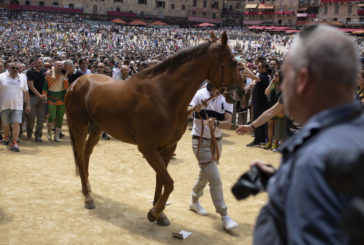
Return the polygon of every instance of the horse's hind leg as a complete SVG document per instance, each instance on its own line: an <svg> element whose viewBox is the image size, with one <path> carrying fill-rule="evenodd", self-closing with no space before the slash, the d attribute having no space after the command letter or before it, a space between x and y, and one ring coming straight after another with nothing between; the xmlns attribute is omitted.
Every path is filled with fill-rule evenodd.
<svg viewBox="0 0 364 245"><path fill-rule="evenodd" d="M98 142L100 138L102 131L95 123L91 122L89 125L88 131L89 133L87 140L86 145L84 156L84 164L85 168L86 180L88 187L90 193L91 191L91 187L89 181L88 182L89 173L88 168L89 170L89 162L90 156L92 152L94 147Z"/></svg>
<svg viewBox="0 0 364 245"><path fill-rule="evenodd" d="M82 186L82 191L85 197L85 208L90 209L94 209L95 207L94 200L92 199L88 185L85 162L85 149L86 139L88 131L88 125L83 123L79 121L74 124L69 116L68 120L70 133L72 134L71 140L74 151L74 155L76 164L78 168Z"/></svg>

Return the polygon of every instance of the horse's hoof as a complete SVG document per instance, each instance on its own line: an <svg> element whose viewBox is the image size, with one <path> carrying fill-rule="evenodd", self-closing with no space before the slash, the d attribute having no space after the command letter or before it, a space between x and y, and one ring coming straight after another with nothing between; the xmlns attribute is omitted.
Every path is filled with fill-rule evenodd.
<svg viewBox="0 0 364 245"><path fill-rule="evenodd" d="M153 222L157 219L153 216L152 212L152 209L148 212L147 217L150 222Z"/></svg>
<svg viewBox="0 0 364 245"><path fill-rule="evenodd" d="M162 214L157 220L157 224L161 226L169 226L170 224L170 222L166 215Z"/></svg>
<svg viewBox="0 0 364 245"><path fill-rule="evenodd" d="M86 201L85 202L85 208L88 209L95 209L95 204L93 200L88 200Z"/></svg>

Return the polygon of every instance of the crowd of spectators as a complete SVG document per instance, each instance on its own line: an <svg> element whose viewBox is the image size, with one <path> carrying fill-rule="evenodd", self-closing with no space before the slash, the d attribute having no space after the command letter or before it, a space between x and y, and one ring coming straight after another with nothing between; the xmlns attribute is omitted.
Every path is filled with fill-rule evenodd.
<svg viewBox="0 0 364 245"><path fill-rule="evenodd" d="M102 73L117 79L126 80L139 71L159 62L182 49L196 45L208 39L210 34L210 30L171 28L139 27L133 26L106 24L92 24L77 15L24 12L13 14L1 9L0 14L0 69L1 73L6 71L8 64L15 62L20 68L19 72L26 75L28 82L36 82L38 72L43 73L45 78L36 87L29 86L31 103L33 102L28 125L24 124L23 128L29 138L33 135L34 117L40 118L42 122L37 122L38 128L34 136L36 141L41 142L41 128L40 124L44 122L43 114L34 113L36 105L50 103L49 99L44 103L47 92L42 86L47 77L53 77L51 69L58 61L58 66L62 65L63 75L68 74L65 78L69 84L73 82L81 75L91 73ZM292 36L278 33L259 33L239 28L228 29L230 45L241 65L241 73L246 83L246 96L236 111L250 111L250 120L256 118L277 101L280 93L279 88L279 83L282 79L279 75L279 66L292 41ZM283 115L274 119L270 122L268 132L265 127L255 130L256 140L250 145L258 145L265 142L269 137L265 149L277 149L280 141L284 138L281 131L274 132L275 121L280 122L279 127L282 131L285 120ZM63 135L59 129L56 134L55 140L59 142ZM51 139L50 125L48 125L48 138ZM213 30L219 35L224 29ZM360 50L362 45L357 38ZM104 139L108 139L107 135L103 134ZM37 67L36 62L40 62Z"/></svg>

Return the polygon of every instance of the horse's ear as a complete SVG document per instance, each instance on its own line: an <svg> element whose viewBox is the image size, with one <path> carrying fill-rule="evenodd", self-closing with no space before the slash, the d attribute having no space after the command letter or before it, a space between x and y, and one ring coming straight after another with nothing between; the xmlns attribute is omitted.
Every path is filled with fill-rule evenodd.
<svg viewBox="0 0 364 245"><path fill-rule="evenodd" d="M221 41L223 46L226 46L227 44L228 37L227 36L226 32L224 31L222 35L222 37Z"/></svg>
<svg viewBox="0 0 364 245"><path fill-rule="evenodd" d="M218 39L214 32L212 30L210 34L211 42L216 42Z"/></svg>

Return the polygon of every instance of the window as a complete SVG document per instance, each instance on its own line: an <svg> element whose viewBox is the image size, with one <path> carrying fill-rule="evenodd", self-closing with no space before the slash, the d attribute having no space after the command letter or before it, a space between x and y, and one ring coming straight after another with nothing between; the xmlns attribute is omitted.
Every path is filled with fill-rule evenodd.
<svg viewBox="0 0 364 245"><path fill-rule="evenodd" d="M182 5L181 8L183 10L185 10L185 5Z"/></svg>
<svg viewBox="0 0 364 245"><path fill-rule="evenodd" d="M157 1L157 8L165 8L165 2L163 1Z"/></svg>
<svg viewBox="0 0 364 245"><path fill-rule="evenodd" d="M192 11L192 15L196 15L196 11Z"/></svg>
<svg viewBox="0 0 364 245"><path fill-rule="evenodd" d="M122 3L124 1L122 0L114 0L114 2L118 2Z"/></svg>
<svg viewBox="0 0 364 245"><path fill-rule="evenodd" d="M203 16L206 16L206 12L203 12Z"/></svg>
<svg viewBox="0 0 364 245"><path fill-rule="evenodd" d="M120 12L120 7L117 7L116 10L116 12Z"/></svg>
<svg viewBox="0 0 364 245"><path fill-rule="evenodd" d="M69 5L70 6L68 7L73 9L74 8L74 4L70 3Z"/></svg>
<svg viewBox="0 0 364 245"><path fill-rule="evenodd" d="M25 5L28 6L30 6L30 1L25 1Z"/></svg>
<svg viewBox="0 0 364 245"><path fill-rule="evenodd" d="M175 4L171 4L171 9L175 9Z"/></svg>
<svg viewBox="0 0 364 245"><path fill-rule="evenodd" d="M328 6L326 6L328 5L324 6L324 11L323 9L324 13L322 14L327 15L328 10Z"/></svg>
<svg viewBox="0 0 364 245"><path fill-rule="evenodd" d="M352 12L352 5L348 5L348 14L351 14Z"/></svg>
<svg viewBox="0 0 364 245"><path fill-rule="evenodd" d="M44 2L42 1L40 1L39 4L39 6L43 7L44 6Z"/></svg>
<svg viewBox="0 0 364 245"><path fill-rule="evenodd" d="M351 18L346 18L346 23L347 23L351 22Z"/></svg>
<svg viewBox="0 0 364 245"><path fill-rule="evenodd" d="M193 7L196 7L197 5L197 0L193 0Z"/></svg>
<svg viewBox="0 0 364 245"><path fill-rule="evenodd" d="M53 2L53 7L58 7L58 2Z"/></svg>
<svg viewBox="0 0 364 245"><path fill-rule="evenodd" d="M213 19L216 19L216 13L213 13Z"/></svg>
<svg viewBox="0 0 364 245"><path fill-rule="evenodd" d="M339 5L335 5L334 13L337 14L339 13Z"/></svg>
<svg viewBox="0 0 364 245"><path fill-rule="evenodd" d="M145 4L146 5L147 4L147 0L138 0L138 4Z"/></svg>
<svg viewBox="0 0 364 245"><path fill-rule="evenodd" d="M212 2L211 7L211 8L216 9L218 9L218 3L219 2L216 1Z"/></svg>
<svg viewBox="0 0 364 245"><path fill-rule="evenodd" d="M207 8L207 1L205 0L203 2L203 8Z"/></svg>

